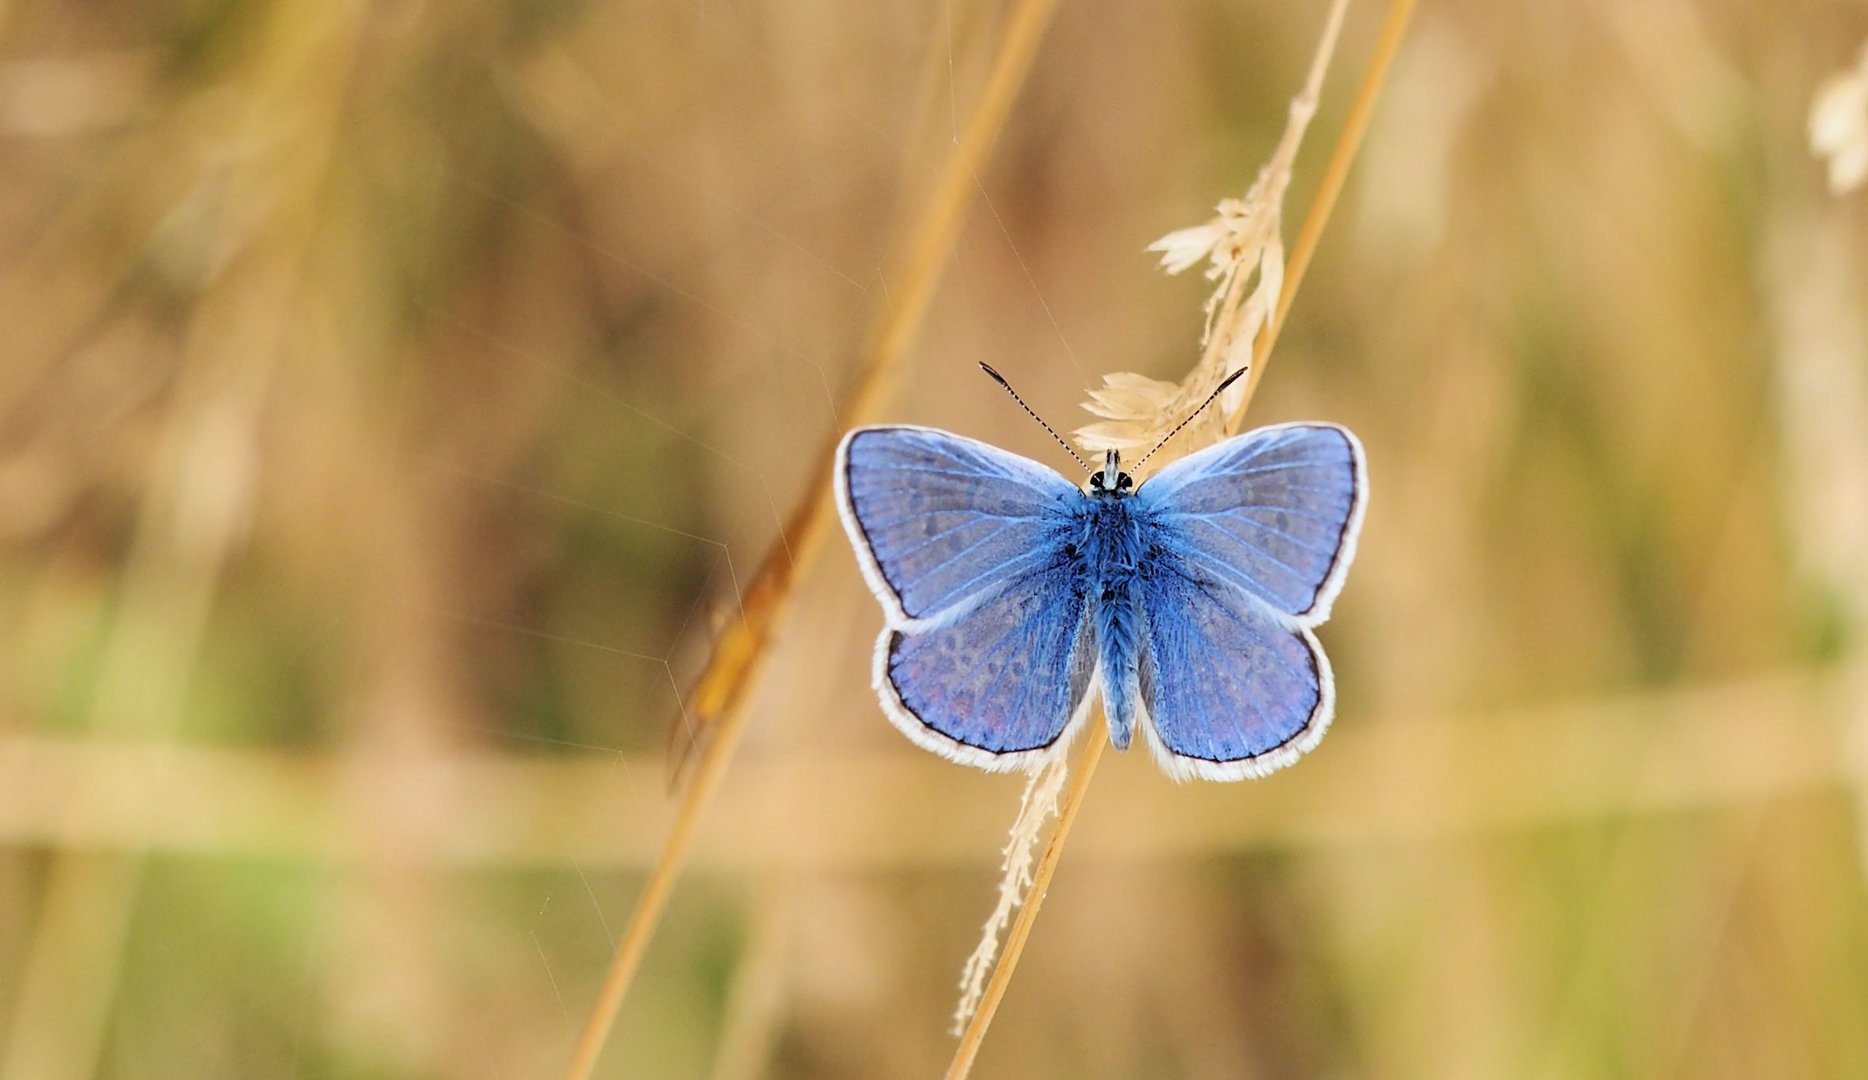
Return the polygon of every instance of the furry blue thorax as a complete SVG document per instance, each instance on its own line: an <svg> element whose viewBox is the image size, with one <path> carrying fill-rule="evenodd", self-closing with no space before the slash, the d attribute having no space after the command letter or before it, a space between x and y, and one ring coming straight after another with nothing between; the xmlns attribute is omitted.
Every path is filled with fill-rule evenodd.
<svg viewBox="0 0 1868 1080"><path fill-rule="evenodd" d="M1160 571L1158 551L1145 542L1142 513L1128 484L1093 484L1088 498L1075 504L1076 540L1064 548L1079 561L1081 587L1093 616L1093 631L1105 687L1105 707L1111 742L1118 750L1127 749L1132 739L1138 687L1139 584L1144 575Z"/></svg>

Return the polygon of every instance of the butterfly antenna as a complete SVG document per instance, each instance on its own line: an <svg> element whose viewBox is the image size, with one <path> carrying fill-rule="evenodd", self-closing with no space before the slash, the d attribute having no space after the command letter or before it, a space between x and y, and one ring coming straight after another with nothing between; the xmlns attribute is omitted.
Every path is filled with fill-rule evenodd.
<svg viewBox="0 0 1868 1080"><path fill-rule="evenodd" d="M1090 467L1059 434L1033 410L1022 399L1003 376L990 366L981 361L980 368L995 381L1037 422L1056 440L1085 471L1092 471Z"/></svg>
<svg viewBox="0 0 1868 1080"><path fill-rule="evenodd" d="M1217 399L1231 384L1246 374L1250 368L1241 368L1224 379L1203 403L1177 425L1152 449L1134 464L1133 468L1138 468L1150 458Z"/></svg>

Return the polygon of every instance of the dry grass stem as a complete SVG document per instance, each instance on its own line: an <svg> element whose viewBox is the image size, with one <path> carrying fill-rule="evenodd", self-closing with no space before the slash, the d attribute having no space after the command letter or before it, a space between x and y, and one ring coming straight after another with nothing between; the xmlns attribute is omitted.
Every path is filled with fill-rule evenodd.
<svg viewBox="0 0 1868 1080"><path fill-rule="evenodd" d="M745 594L741 618L727 628L696 684L688 709L701 729L700 761L661 854L631 914L566 1071L569 1080L582 1080L591 1074L684 863L701 816L712 801L743 732L745 717L741 704L765 653L770 628L788 607L798 571L819 550L830 519L829 474L835 439L819 455L816 486L799 504ZM841 412L847 423L860 424L874 418L888 398L909 342L919 329L951 251L972 192L972 182L996 142L1054 12L1057 0L1026 0L1013 11L978 106L947 159L910 238L904 262L848 407Z"/></svg>
<svg viewBox="0 0 1868 1080"><path fill-rule="evenodd" d="M1045 821L1056 813L1058 801L1068 772L1066 756L1059 754L1031 774L1006 845L997 902L982 931L981 940L963 968L960 984L963 993L954 1014L953 1033L959 1036L978 1010L998 947L999 937L1033 883L1033 854Z"/></svg>
<svg viewBox="0 0 1868 1080"><path fill-rule="evenodd" d="M969 1074L997 1008L1005 993L1061 858L1062 850L1108 742L1106 736L1091 736L1079 759L1076 773L1063 799L1057 806L1057 823L1032 876L1028 890L1007 938L1004 957L994 970L970 1021L961 1033L960 1041L946 1075L949 1080L960 1080ZM1057 780L1063 780L1064 769L1057 770Z"/></svg>
<svg viewBox="0 0 1868 1080"><path fill-rule="evenodd" d="M1243 198L1224 198L1209 222L1170 233L1148 248L1161 253L1161 267L1174 275L1206 260L1206 276L1217 284L1206 302L1201 358L1177 385L1130 373L1106 375L1103 387L1091 390L1085 409L1106 419L1074 431L1081 446L1094 455L1113 448L1132 455L1149 450L1202 403L1224 379L1253 360L1253 345L1284 297L1285 269L1282 210L1297 153L1317 108L1322 82L1333 55L1347 7L1347 0L1335 0L1303 86L1291 102L1286 128L1273 153ZM1199 415L1155 459L1157 467L1222 437L1226 417L1240 414L1249 395L1247 383L1240 383L1223 393L1218 410Z"/></svg>
<svg viewBox="0 0 1868 1080"><path fill-rule="evenodd" d="M1400 45L1405 36L1417 0L1391 0L1382 27L1310 207L1300 229L1286 273L1287 278L1272 319L1258 339L1240 403L1228 410L1227 431L1237 431L1245 408L1260 382L1269 353L1276 341L1354 161Z"/></svg>
<svg viewBox="0 0 1868 1080"><path fill-rule="evenodd" d="M1153 409L1124 410L1109 398L1095 398L1089 408L1112 421L1075 432L1085 449L1146 447L1182 421L1246 357L1239 354L1245 348L1254 367L1233 403L1220 402L1227 416L1241 416L1258 384L1269 348L1283 319L1329 217L1410 16L1414 0L1394 0L1319 191L1308 212L1292 256L1297 272L1285 278L1278 228L1294 155L1315 108L1323 77L1332 56L1346 8L1346 0L1334 2L1304 87L1292 105L1285 135L1242 204L1221 204L1220 215L1208 224L1166 236L1152 247L1163 252L1163 267L1174 273L1206 257L1213 262L1207 274L1219 283L1207 305L1208 319L1201 362L1173 393L1156 396ZM1040 861L1001 958L968 1026L947 1075L950 1080L968 1076L996 1008L1012 977L1075 818L1107 741L1093 737L1057 813L1058 823ZM1183 448L1197 448L1215 441L1224 431L1217 424L1183 433ZM1132 391L1137 384L1106 381L1105 387ZM988 921L987 938L996 937L997 923ZM1247 292L1255 269L1258 285Z"/></svg>

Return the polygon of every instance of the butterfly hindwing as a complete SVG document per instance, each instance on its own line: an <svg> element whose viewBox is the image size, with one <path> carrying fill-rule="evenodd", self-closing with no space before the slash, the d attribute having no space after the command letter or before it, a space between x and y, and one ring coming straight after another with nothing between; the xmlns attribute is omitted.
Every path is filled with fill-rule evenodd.
<svg viewBox="0 0 1868 1080"><path fill-rule="evenodd" d="M1013 580L997 593L953 617L885 630L877 645L874 683L892 720L918 743L957 760L994 770L1025 767L1060 741L1073 722L1083 719L1092 683L1095 652L1084 598L1055 572Z"/></svg>
<svg viewBox="0 0 1868 1080"><path fill-rule="evenodd" d="M1366 499L1366 472L1361 445L1347 429L1332 424L1298 423L1263 428L1227 440L1170 464L1139 488L1136 497L1142 511L1181 538L1184 558L1201 572L1238 586L1302 627L1324 622L1352 558Z"/></svg>
<svg viewBox="0 0 1868 1080"><path fill-rule="evenodd" d="M1328 662L1311 631L1280 622L1261 602L1229 583L1208 578L1192 564L1172 555L1163 557L1145 581L1141 594L1143 647L1139 651L1137 684L1143 720L1140 724L1162 768L1175 777L1232 780L1263 775L1287 764L1317 744L1333 713L1333 680Z"/></svg>
<svg viewBox="0 0 1868 1080"><path fill-rule="evenodd" d="M1085 496L1056 472L982 443L930 429L901 426L856 429L840 445L835 466L839 508L868 582L890 616L876 646L874 684L892 721L919 744L958 761L990 769L1027 768L1085 714L1095 664L1080 562L1064 557L1064 544Z"/></svg>

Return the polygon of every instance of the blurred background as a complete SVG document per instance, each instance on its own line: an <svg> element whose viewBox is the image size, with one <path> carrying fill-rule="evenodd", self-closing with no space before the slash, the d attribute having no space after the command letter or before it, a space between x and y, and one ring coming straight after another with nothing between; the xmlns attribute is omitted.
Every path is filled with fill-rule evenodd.
<svg viewBox="0 0 1868 1080"><path fill-rule="evenodd" d="M0 1073L10 1077L558 1076L669 820L694 676L834 437L918 207L980 98L1013 5L993 2L183 3L0 6ZM1175 786L1140 753L1106 759L975 1075L997 1077L1856 1077L1868 1075L1868 566L1868 194L1831 194L1805 133L1813 96L1868 40L1868 5L1842 0L1594 0L1562 5L1422 4L1249 420L1338 420L1366 441L1374 485L1359 561L1323 637L1341 681L1336 729L1298 766L1255 784ZM602 1076L925 1077L946 1066L955 981L989 907L1022 780L978 774L916 750L884 721L867 685L879 613L836 534L800 570L750 701L747 734L604 1058ZM1084 388L1117 369L1177 380L1196 358L1206 282L1160 275L1144 245L1246 189L1275 143L1323 22L1323 2L1062 3L975 190L888 416L957 429L1062 467L1061 453L974 366L991 361L1059 428L1083 423ZM1384 9L1360 0L1351 11L1285 214L1295 233Z"/></svg>

